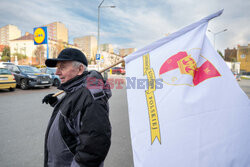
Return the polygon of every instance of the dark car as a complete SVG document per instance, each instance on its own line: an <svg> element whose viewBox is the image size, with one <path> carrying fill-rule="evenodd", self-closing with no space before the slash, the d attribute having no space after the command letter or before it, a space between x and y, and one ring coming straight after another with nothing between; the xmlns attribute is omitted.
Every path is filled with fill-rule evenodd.
<svg viewBox="0 0 250 167"><path fill-rule="evenodd" d="M126 73L124 68L120 67L113 67L112 70L112 74L120 74L124 75Z"/></svg>
<svg viewBox="0 0 250 167"><path fill-rule="evenodd" d="M241 74L242 79L250 79L250 72L242 72L242 76Z"/></svg>
<svg viewBox="0 0 250 167"><path fill-rule="evenodd" d="M42 87L49 88L52 84L52 79L51 75L47 74L42 74L40 70L35 67L29 66L11 65L7 66L7 68L14 74L16 81L18 87L19 85L21 89L27 89L33 87Z"/></svg>
<svg viewBox="0 0 250 167"><path fill-rule="evenodd" d="M58 75L54 74L56 73L56 68L51 68L48 67L40 69L41 71L42 72L48 74L50 74L52 76L52 80L53 86L54 86L58 87L61 83L61 81Z"/></svg>

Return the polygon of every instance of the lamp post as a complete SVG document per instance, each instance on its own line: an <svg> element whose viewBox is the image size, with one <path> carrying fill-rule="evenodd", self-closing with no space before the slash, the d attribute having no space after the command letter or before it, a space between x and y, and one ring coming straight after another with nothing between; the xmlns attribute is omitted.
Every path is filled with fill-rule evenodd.
<svg viewBox="0 0 250 167"><path fill-rule="evenodd" d="M104 7L109 8L114 8L117 6L102 6L102 5L104 1L105 0L101 0L103 1L99 4L98 9L98 32L97 47L97 51L99 55L100 51L99 42L100 40L100 8L106 8Z"/></svg>
<svg viewBox="0 0 250 167"><path fill-rule="evenodd" d="M221 33L227 31L227 29L225 29L215 33L213 32L209 29L208 28L208 32L209 32L213 34L214 44L214 49L215 47L215 39L216 35L217 35Z"/></svg>

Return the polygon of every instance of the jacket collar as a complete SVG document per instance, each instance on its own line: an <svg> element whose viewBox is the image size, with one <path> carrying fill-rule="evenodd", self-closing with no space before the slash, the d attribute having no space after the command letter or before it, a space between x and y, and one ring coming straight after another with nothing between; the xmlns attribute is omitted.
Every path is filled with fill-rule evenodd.
<svg viewBox="0 0 250 167"><path fill-rule="evenodd" d="M88 71L84 71L83 74L77 76L62 84L57 88L60 90L62 90L66 92L67 93L73 92L77 89L81 87L83 86L81 85L84 85L87 74L88 76Z"/></svg>

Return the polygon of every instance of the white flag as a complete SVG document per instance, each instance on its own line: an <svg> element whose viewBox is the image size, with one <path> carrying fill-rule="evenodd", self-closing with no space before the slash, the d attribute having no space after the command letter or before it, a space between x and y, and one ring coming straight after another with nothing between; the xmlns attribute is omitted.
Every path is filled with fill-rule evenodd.
<svg viewBox="0 0 250 167"><path fill-rule="evenodd" d="M127 93L130 127L132 144L134 163L134 167L227 167L231 166L240 167L245 167L250 166L250 101L246 95L239 86L232 73L224 61L217 53L211 45L206 35L207 24L209 20L220 15L222 10L201 20L138 51L133 53L125 58L127 78Z"/></svg>

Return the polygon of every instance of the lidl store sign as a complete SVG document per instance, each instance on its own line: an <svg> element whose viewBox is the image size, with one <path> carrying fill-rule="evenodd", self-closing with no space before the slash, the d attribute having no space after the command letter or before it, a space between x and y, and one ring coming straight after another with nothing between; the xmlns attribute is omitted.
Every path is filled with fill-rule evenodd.
<svg viewBox="0 0 250 167"><path fill-rule="evenodd" d="M43 44L47 44L47 27L36 27L38 28L34 28L34 44L37 45Z"/></svg>

